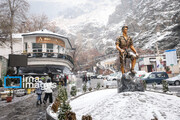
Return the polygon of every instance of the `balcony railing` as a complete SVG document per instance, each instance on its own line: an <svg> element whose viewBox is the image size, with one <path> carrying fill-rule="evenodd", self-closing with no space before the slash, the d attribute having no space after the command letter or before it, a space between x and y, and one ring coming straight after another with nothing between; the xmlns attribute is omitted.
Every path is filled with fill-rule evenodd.
<svg viewBox="0 0 180 120"><path fill-rule="evenodd" d="M72 57L70 55L58 53L50 52L32 52L30 53L26 53L29 59L30 58L58 58L68 60L74 65L74 63Z"/></svg>

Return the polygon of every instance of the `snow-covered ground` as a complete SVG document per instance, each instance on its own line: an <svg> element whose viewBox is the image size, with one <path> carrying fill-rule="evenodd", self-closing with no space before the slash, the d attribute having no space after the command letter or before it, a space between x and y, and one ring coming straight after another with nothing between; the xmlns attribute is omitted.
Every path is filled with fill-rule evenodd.
<svg viewBox="0 0 180 120"><path fill-rule="evenodd" d="M95 92L90 93L82 96L70 102L72 109L76 114L77 120L81 120L82 115L84 115L88 114L92 116L93 120L150 120L154 118L155 115L159 120L180 120L180 98L175 96L151 92L131 92L117 93L117 89L105 89L107 90L103 90Z"/></svg>

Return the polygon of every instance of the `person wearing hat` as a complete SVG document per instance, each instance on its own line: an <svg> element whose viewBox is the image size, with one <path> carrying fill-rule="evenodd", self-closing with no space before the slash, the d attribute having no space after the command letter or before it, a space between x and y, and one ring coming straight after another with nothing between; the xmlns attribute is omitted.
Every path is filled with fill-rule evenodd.
<svg viewBox="0 0 180 120"><path fill-rule="evenodd" d="M116 40L116 49L119 51L120 63L122 74L126 73L125 72L124 67L125 63L125 59L128 58L132 59L131 60L131 70L130 68L131 73L136 74L136 71L135 73L134 69L136 62L137 57L138 59L138 54L133 45L133 42L131 37L127 35L128 27L129 26L123 26L122 28L123 36L119 36ZM133 51L134 52L130 52L129 48Z"/></svg>

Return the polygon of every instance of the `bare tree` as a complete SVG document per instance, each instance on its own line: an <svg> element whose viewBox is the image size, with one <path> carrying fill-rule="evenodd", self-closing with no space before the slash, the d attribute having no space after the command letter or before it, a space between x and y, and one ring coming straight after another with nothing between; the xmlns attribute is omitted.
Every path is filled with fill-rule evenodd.
<svg viewBox="0 0 180 120"><path fill-rule="evenodd" d="M13 44L12 33L16 32L17 31L16 29L18 25L18 23L21 23L26 17L26 13L29 8L29 5L27 1L25 0L1 0L0 5L1 7L0 8L1 14L5 19L7 23L7 24L8 27L5 29L9 28L8 32L9 31L8 35L10 42L11 54L13 54ZM4 29L3 27L2 29Z"/></svg>
<svg viewBox="0 0 180 120"><path fill-rule="evenodd" d="M48 15L42 14L36 14L38 15L32 14L34 15L30 15L23 23L22 21L22 26L21 24L18 30L18 32L22 33L23 32L29 32L36 31L44 29L47 29L53 32L58 32L59 28L57 27L55 22L50 22L47 16Z"/></svg>

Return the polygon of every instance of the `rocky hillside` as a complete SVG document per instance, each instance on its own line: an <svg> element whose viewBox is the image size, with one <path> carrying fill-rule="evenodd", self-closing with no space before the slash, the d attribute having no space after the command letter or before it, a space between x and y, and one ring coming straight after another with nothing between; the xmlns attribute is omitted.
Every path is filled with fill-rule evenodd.
<svg viewBox="0 0 180 120"><path fill-rule="evenodd" d="M109 25L117 24L121 22L123 20L125 20L125 25L126 23L129 27L129 31L131 36L133 36L135 45L144 49L153 47L155 43L157 43L160 49L171 49L175 48L180 50L180 1L178 0L133 0L129 1L125 0L122 0L122 4L121 4L116 7L116 11L109 17Z"/></svg>
<svg viewBox="0 0 180 120"><path fill-rule="evenodd" d="M144 49L154 48L156 42L160 50L172 49L175 48L180 50L180 4L179 0L126 0L116 1L114 0L114 3L110 5L109 3L105 4L100 4L102 5L98 7L94 11L88 14L87 13L79 16L75 18L67 19L69 20L63 18L63 23L61 18L56 20L60 24L60 26L66 35L70 37L71 40L75 41L75 44L79 44L80 41L83 44L85 49L89 49L94 48L98 50L103 53L107 53L115 50L115 38L121 34L121 27L126 23L129 27L129 35L133 37L134 42L135 46ZM101 18L107 18L108 15L108 21L106 24L106 20ZM99 21L93 18L99 18ZM111 11L107 11L110 7ZM73 23L70 25L67 23Z"/></svg>

